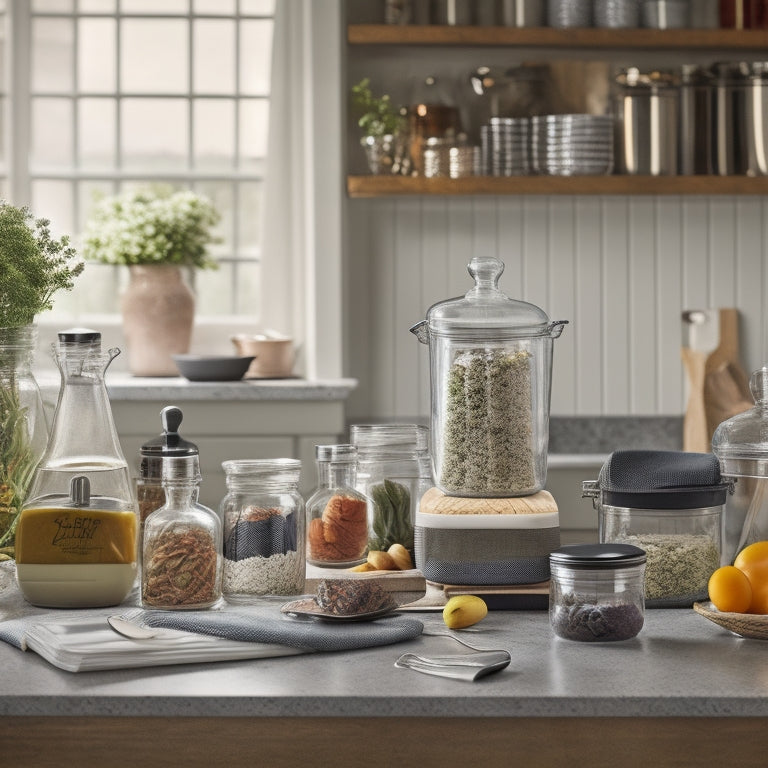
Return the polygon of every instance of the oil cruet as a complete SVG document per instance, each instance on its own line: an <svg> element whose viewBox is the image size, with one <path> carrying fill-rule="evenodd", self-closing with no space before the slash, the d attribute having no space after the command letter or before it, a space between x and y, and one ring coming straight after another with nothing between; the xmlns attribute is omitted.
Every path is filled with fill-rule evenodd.
<svg viewBox="0 0 768 768"><path fill-rule="evenodd" d="M138 509L127 464L116 432L104 379L106 369L119 352L116 348L102 352L100 332L77 328L60 332L52 354L61 374L61 385L48 446L37 468L17 528L17 576L23 596L32 604L53 607L93 607L119 604L130 592L138 572Z"/></svg>

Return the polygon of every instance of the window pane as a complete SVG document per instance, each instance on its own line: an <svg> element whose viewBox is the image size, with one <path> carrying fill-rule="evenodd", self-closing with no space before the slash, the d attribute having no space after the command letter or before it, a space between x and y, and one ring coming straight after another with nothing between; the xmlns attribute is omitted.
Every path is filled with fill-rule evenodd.
<svg viewBox="0 0 768 768"><path fill-rule="evenodd" d="M121 145L122 157L125 168L147 170L155 172L166 170L177 170L185 168L187 163L189 140L187 101L182 99L147 99L133 98L123 100L121 104Z"/></svg>
<svg viewBox="0 0 768 768"><path fill-rule="evenodd" d="M88 18L79 20L78 61L78 87L81 92L100 93L113 93L116 89L116 22L112 19L93 19Z"/></svg>
<svg viewBox="0 0 768 768"><path fill-rule="evenodd" d="M200 14L215 15L227 15L236 13L236 0L193 0L193 12Z"/></svg>
<svg viewBox="0 0 768 768"><path fill-rule="evenodd" d="M223 254L231 255L234 247L234 193L233 189L234 183L226 181L212 181L208 182L199 182L194 186L197 192L208 197L221 215L221 220L214 230L215 236L222 241L211 246L211 253L219 257Z"/></svg>
<svg viewBox="0 0 768 768"><path fill-rule="evenodd" d="M56 237L66 234L72 237L74 230L73 183L68 181L37 180L32 182L30 207L37 215L50 219L52 234Z"/></svg>
<svg viewBox="0 0 768 768"><path fill-rule="evenodd" d="M33 0L32 7L33 14L34 12L40 13L51 12L55 13L62 12L71 12L73 9L73 0Z"/></svg>
<svg viewBox="0 0 768 768"><path fill-rule="evenodd" d="M32 19L32 90L38 92L71 92L73 88L73 55L74 23L68 19Z"/></svg>
<svg viewBox="0 0 768 768"><path fill-rule="evenodd" d="M55 299L54 311L57 315L65 313L75 318L85 314L98 314L113 315L119 312L117 298L121 292L125 280L122 270L109 265L103 265L96 262L87 262L85 269L75 282L75 286L71 292L58 292Z"/></svg>
<svg viewBox="0 0 768 768"><path fill-rule="evenodd" d="M107 181L81 181L78 186L78 212L77 231L80 232L84 229L85 225L98 198L112 194L114 190L113 182Z"/></svg>
<svg viewBox="0 0 768 768"><path fill-rule="evenodd" d="M240 29L240 87L242 93L254 95L269 95L270 79L272 48L272 32L273 24L271 20L254 20L252 21L242 21Z"/></svg>
<svg viewBox="0 0 768 768"><path fill-rule="evenodd" d="M243 100L240 105L239 136L239 166L241 170L248 170L258 172L262 169L262 160L266 155L267 150L269 105L266 100Z"/></svg>
<svg viewBox="0 0 768 768"><path fill-rule="evenodd" d="M122 0L121 5L122 13L161 14L185 14L189 12L189 0Z"/></svg>
<svg viewBox="0 0 768 768"><path fill-rule="evenodd" d="M116 165L116 104L114 100L105 98L96 99L82 98L78 104L79 114L78 151L81 165L86 168L114 169Z"/></svg>
<svg viewBox="0 0 768 768"><path fill-rule="evenodd" d="M230 314L233 301L233 268L231 264L224 263L216 270L198 270L195 277L196 313L200 315L215 315Z"/></svg>
<svg viewBox="0 0 768 768"><path fill-rule="evenodd" d="M232 171L235 163L235 115L234 102L229 100L198 99L193 103L194 139L194 160L196 169L210 171Z"/></svg>
<svg viewBox="0 0 768 768"><path fill-rule="evenodd" d="M79 10L83 13L99 13L103 14L114 13L116 10L116 0L79 0Z"/></svg>
<svg viewBox="0 0 768 768"><path fill-rule="evenodd" d="M226 20L200 20L194 22L193 35L194 33L193 64L194 72L193 87L197 93L232 94L235 90L235 40L236 28L234 22Z"/></svg>
<svg viewBox="0 0 768 768"><path fill-rule="evenodd" d="M261 271L259 265L255 263L245 263L237 265L237 275L235 301L235 313L254 316L258 315L258 304L260 293L260 277Z"/></svg>
<svg viewBox="0 0 768 768"><path fill-rule="evenodd" d="M274 15L275 0L240 0L240 10L241 14L258 15Z"/></svg>
<svg viewBox="0 0 768 768"><path fill-rule="evenodd" d="M32 104L32 123L30 156L30 164L34 169L41 166L58 167L71 167L73 163L73 105L71 100L58 98L34 98Z"/></svg>
<svg viewBox="0 0 768 768"><path fill-rule="evenodd" d="M239 250L241 254L252 256L258 253L261 242L261 225L263 190L263 184L259 182L241 183L238 204L238 234Z"/></svg>
<svg viewBox="0 0 768 768"><path fill-rule="evenodd" d="M123 91L135 93L186 93L189 87L188 56L188 22L184 20L141 20L129 19L122 22L120 74Z"/></svg>

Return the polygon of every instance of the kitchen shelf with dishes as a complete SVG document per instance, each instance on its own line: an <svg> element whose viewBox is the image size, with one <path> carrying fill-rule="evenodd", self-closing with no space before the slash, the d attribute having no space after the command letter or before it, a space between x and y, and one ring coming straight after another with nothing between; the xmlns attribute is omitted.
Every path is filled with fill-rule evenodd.
<svg viewBox="0 0 768 768"><path fill-rule="evenodd" d="M563 110L553 109L548 116L530 118L530 126L517 126L528 119L493 118L497 125L485 126L474 165L468 161L462 170L439 166L440 148L433 146L431 167L411 140L411 171L401 168L400 173L349 174L346 189L350 199L418 195L765 195L768 191L762 111L768 108L768 67L762 64L735 63L678 66L679 73L664 80L669 73L631 68L622 71L624 80L616 82L631 119L639 124L621 130L623 149L612 161L610 128L596 123L607 118L557 114ZM686 54L698 59L704 54L720 60L760 60L768 58L768 29L630 29L359 24L348 25L348 43L359 52L380 46L436 48L510 48L574 52L582 59L585 52L602 51L605 60L615 60L618 52ZM715 104L726 104L725 120L714 120ZM701 124L702 106L709 116L705 127ZM499 87L487 66L488 77L492 87ZM624 119L624 107L620 104L617 119ZM685 148L685 160L673 145ZM713 136L714 125L726 133ZM679 139L663 140L678 131ZM747 102L758 113L748 114ZM471 152L469 147L450 152ZM669 102L681 98L679 107Z"/></svg>

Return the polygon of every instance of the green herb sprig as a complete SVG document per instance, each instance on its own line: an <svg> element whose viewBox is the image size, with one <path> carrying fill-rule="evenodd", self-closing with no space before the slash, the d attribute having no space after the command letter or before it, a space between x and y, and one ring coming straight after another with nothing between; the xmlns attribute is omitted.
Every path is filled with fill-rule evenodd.
<svg viewBox="0 0 768 768"><path fill-rule="evenodd" d="M71 246L69 237L65 235L58 239L51 236L50 223L47 219L35 219L27 207L16 207L5 201L0 201L0 327L18 327L32 323L36 315L51 308L54 294L60 290L70 290L74 284L74 279L84 270L84 262L77 257L75 248Z"/></svg>
<svg viewBox="0 0 768 768"><path fill-rule="evenodd" d="M379 97L373 95L368 78L365 78L351 88L353 107L360 114L358 125L366 136L378 137L390 134L396 134L404 129L405 120L399 109L392 104L390 97L386 93Z"/></svg>
<svg viewBox="0 0 768 768"><path fill-rule="evenodd" d="M411 521L411 496L408 488L399 483L386 479L382 483L378 483L370 487L370 495L374 503L372 525L375 536L369 543L369 548L373 550L386 550L394 543L401 544L412 552L414 545L414 530Z"/></svg>

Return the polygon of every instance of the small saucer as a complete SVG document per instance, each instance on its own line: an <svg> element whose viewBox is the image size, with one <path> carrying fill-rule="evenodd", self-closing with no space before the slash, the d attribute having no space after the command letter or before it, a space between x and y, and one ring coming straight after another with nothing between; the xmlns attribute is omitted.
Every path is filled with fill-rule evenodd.
<svg viewBox="0 0 768 768"><path fill-rule="evenodd" d="M313 596L292 601L281 606L281 613L302 617L308 617L335 622L349 622L370 621L387 615L396 610L398 606L395 603L375 611L342 615L330 613L319 607Z"/></svg>

